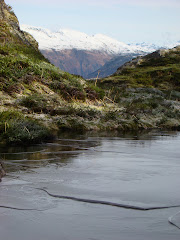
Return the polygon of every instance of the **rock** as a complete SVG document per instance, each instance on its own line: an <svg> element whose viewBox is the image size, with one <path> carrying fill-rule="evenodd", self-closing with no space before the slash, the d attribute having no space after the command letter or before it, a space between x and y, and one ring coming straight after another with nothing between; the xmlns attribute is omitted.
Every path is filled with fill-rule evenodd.
<svg viewBox="0 0 180 240"><path fill-rule="evenodd" d="M0 20L1 22L6 24L7 25L9 30L11 34L19 38L23 43L27 45L32 46L37 50L38 50L38 44L34 38L27 33L23 31L21 31L19 26L19 22L16 16L11 7L12 6L7 5L4 1L5 0L0 0ZM2 37L5 39L5 41L9 41L9 39L6 40L6 39L6 35ZM1 34L0 32L0 37L2 38Z"/></svg>
<svg viewBox="0 0 180 240"><path fill-rule="evenodd" d="M2 180L1 179L6 175L3 164L4 163L0 162L0 183Z"/></svg>

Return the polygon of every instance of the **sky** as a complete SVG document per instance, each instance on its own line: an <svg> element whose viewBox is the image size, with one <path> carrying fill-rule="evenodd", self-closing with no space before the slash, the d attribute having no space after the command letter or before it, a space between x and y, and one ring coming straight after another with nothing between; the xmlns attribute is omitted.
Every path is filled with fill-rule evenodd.
<svg viewBox="0 0 180 240"><path fill-rule="evenodd" d="M157 44L163 46L176 41L180 41L180 30L179 26L180 20L180 0L5 0L6 3L12 6L19 20L20 24L24 24L46 28L55 31L62 28L66 28L80 31L92 35L99 33L104 34L126 43L139 43L144 42Z"/></svg>

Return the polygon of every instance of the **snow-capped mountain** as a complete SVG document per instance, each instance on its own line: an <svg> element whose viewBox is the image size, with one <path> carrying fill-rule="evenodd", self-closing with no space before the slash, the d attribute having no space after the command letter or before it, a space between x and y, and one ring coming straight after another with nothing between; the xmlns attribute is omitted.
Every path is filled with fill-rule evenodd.
<svg viewBox="0 0 180 240"><path fill-rule="evenodd" d="M25 25L21 25L21 29L31 34L36 40L39 44L39 48L43 55L47 58L55 65L60 68L64 71L83 76L85 78L92 77L96 75L97 70L101 69L102 77L106 76L116 71L116 67L121 67L117 64L122 64L126 61L130 61L134 57L139 55L143 55L155 51L161 47L155 46L157 45L143 43L131 44L127 44L114 39L102 34L98 34L91 36L81 32L73 30L66 29L62 29L54 32L50 30L44 28ZM100 67L104 66L103 69Z"/></svg>
<svg viewBox="0 0 180 240"><path fill-rule="evenodd" d="M58 31L54 32L44 28L36 27L25 25L21 25L22 30L28 32L39 42L39 46L40 50L50 50L52 49L58 51L70 49L84 50L89 51L103 51L109 54L116 54L114 55L125 53L149 52L151 52L157 49L153 46L133 45L129 45L125 43L119 41L102 34L98 34L91 36L81 32L73 30L66 29L62 29Z"/></svg>

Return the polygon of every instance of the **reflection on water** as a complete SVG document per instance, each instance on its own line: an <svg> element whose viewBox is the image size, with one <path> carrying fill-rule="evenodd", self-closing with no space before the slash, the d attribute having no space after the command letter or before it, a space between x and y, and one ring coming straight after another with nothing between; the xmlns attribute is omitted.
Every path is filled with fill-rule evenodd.
<svg viewBox="0 0 180 240"><path fill-rule="evenodd" d="M6 172L12 172L22 170L27 170L30 168L34 168L48 165L49 164L56 164L59 166L64 166L72 161L76 157L91 148L95 147L101 143L97 139L96 141L87 139L86 140L86 136L80 136L80 139L76 139L77 135L67 134L68 133L61 135L62 139L59 139L52 143L49 143L30 146L12 146L10 147L0 146L0 157L4 162L6 166ZM65 135L68 138L64 139ZM68 139L73 136L73 139Z"/></svg>
<svg viewBox="0 0 180 240"><path fill-rule="evenodd" d="M51 163L56 164L59 166L63 166L73 161L73 158L75 158L80 154L82 154L88 150L99 152L99 148L95 149L97 147L102 145L102 140L105 140L107 145L110 150L104 149L100 151L117 153L120 147L119 143L125 142L125 147L138 147L138 149L141 147L150 147L151 143L155 141L168 140L170 141L178 136L179 132L162 132L152 131L150 132L131 132L123 133L116 132L90 133L82 135L79 135L71 133L64 133L60 135L58 140L57 140L52 143L42 144L30 146L14 146L8 147L4 146L0 146L0 157L4 162L6 166L6 172L12 172L22 170L27 170L30 168L34 168L38 167L45 166ZM119 146L115 145L115 140L118 145Z"/></svg>
<svg viewBox="0 0 180 240"><path fill-rule="evenodd" d="M43 240L56 239L67 240L87 240L91 239L102 240L165 240L179 240L180 234L179 230L168 223L168 217L175 215L174 219L176 226L180 225L179 218L176 214L180 209L172 209L153 211L147 213L110 207L100 206L52 198L36 188L44 188L53 194L63 195L108 201L139 206L157 206L180 205L180 194L179 190L180 182L180 153L179 149L180 137L180 132L161 132L153 131L149 132L120 133L116 132L104 133L89 133L82 135L72 134L60 134L56 141L27 147L0 147L0 156L4 161L8 175L0 185L0 205L14 205L18 207L44 209L42 212L20 213L16 211L0 209L0 213L7 221L0 220L0 230L2 239L24 240L27 232L33 232L32 239L39 239L43 232ZM17 236L10 232L6 233L4 229L14 229L14 220L18 223L15 228ZM21 235L20 228L23 221L25 232Z"/></svg>

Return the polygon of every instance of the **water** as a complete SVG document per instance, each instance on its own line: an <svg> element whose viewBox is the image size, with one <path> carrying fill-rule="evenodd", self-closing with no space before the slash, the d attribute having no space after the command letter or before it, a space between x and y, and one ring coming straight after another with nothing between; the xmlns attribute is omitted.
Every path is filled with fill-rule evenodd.
<svg viewBox="0 0 180 240"><path fill-rule="evenodd" d="M0 205L28 210L20 210L0 208L0 230L2 239L12 240L42 240L111 240L176 240L180 240L180 231L177 227L180 226L180 207L167 209L148 211L139 211L108 206L85 203L64 199L54 198L36 188L43 188L53 194L100 200L143 207L167 206L172 205L180 205L180 193L179 189L180 183L180 132L153 132L149 133L130 134L122 135L117 133L96 135L91 134L83 135L61 135L57 141L50 143L27 147L0 148L1 156L4 160L8 175L0 185ZM176 227L168 222L170 216Z"/></svg>

